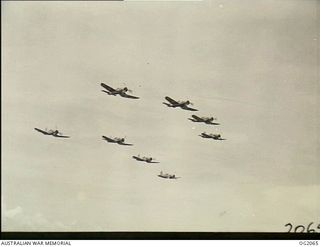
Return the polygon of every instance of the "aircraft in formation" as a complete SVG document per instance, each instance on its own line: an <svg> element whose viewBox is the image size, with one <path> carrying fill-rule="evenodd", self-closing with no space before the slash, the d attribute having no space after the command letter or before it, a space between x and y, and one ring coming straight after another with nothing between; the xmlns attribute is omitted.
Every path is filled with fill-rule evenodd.
<svg viewBox="0 0 320 247"><path fill-rule="evenodd" d="M121 97L133 99L139 99L139 97L133 96L126 93L131 91L127 87L115 89L109 86L104 83L99 84L104 88L103 92L113 96L120 95ZM189 100L185 101L177 101L167 96L164 98L170 103L162 102L169 107L173 107L174 108L179 107L182 109L192 111L197 111L199 110L189 107L189 105L193 105ZM188 119L194 122L202 122L206 124L215 125L219 125L219 123L213 122L217 118L209 117L198 117L197 115L193 115ZM35 128L35 130L45 135L50 135L54 137L63 138L70 138L70 136L66 136L57 130L48 129L42 130L38 128ZM113 137L102 136L103 140L104 140L110 143L114 143L122 145L132 146L134 144L125 143L125 138ZM155 158L136 155L138 156L132 156L135 160L143 162L152 163L161 163L153 160ZM216 140L227 140L222 138L220 134L208 134L204 132L199 135L203 138L210 138ZM173 174L163 173L162 170L158 176L165 179L176 179L180 178Z"/></svg>
<svg viewBox="0 0 320 247"><path fill-rule="evenodd" d="M112 96L120 95L122 97L133 99L138 99L140 98L135 96L129 95L128 96L127 92L131 92L132 91L127 88L128 87L120 88L115 89L109 86L104 83L99 84L106 90L102 90L102 92L104 92L108 94L109 95L114 95Z"/></svg>
<svg viewBox="0 0 320 247"><path fill-rule="evenodd" d="M131 144L125 143L125 138L114 137L114 138L103 136L102 135L103 140L104 140L111 143L115 143L121 145L131 146L134 144Z"/></svg>
<svg viewBox="0 0 320 247"><path fill-rule="evenodd" d="M208 134L204 132L199 135L200 136L203 138L210 138L216 140L227 140L220 137L222 136L219 134Z"/></svg>
<svg viewBox="0 0 320 247"><path fill-rule="evenodd" d="M158 176L159 177L166 179L177 179L181 177L176 177L176 175L174 174L163 173L162 170Z"/></svg>
<svg viewBox="0 0 320 247"><path fill-rule="evenodd" d="M151 157L144 157L146 156L140 157L140 155L137 156L133 156L131 157L137 160L137 161L141 161L149 163L159 163L161 162L152 161L155 159Z"/></svg>
<svg viewBox="0 0 320 247"><path fill-rule="evenodd" d="M217 118L209 117L199 117L195 115L190 116L193 118L187 118L193 122L202 122L206 124L215 125L219 125L219 123L215 123L212 121L217 120Z"/></svg>
<svg viewBox="0 0 320 247"><path fill-rule="evenodd" d="M182 109L192 111L199 111L196 109L188 107L188 105L193 105L189 100L185 101L178 101L174 100L171 98L167 96L164 98L170 103L164 102L162 103L166 105L169 107L174 107L172 108L180 107Z"/></svg>
<svg viewBox="0 0 320 247"><path fill-rule="evenodd" d="M33 128L37 131L45 135L50 135L54 137L61 138L70 138L70 136L66 136L62 134L62 133L57 130L51 130L53 129L47 130L48 129L42 130L38 128Z"/></svg>

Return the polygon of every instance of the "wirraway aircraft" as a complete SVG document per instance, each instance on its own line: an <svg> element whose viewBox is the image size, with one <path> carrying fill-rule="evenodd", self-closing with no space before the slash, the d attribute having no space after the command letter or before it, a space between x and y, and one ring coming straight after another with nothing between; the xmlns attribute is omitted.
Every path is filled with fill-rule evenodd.
<svg viewBox="0 0 320 247"><path fill-rule="evenodd" d="M206 124L215 125L219 125L219 123L216 123L212 121L217 120L216 118L210 117L199 117L195 115L190 116L193 118L187 118L193 122L202 122Z"/></svg>
<svg viewBox="0 0 320 247"><path fill-rule="evenodd" d="M140 98L135 96L129 95L128 96L127 92L131 92L132 91L127 88L128 87L120 88L115 89L109 86L104 83L99 84L106 90L102 90L102 92L104 92L108 94L109 95L114 95L112 96L120 95L121 97L133 99L138 99Z"/></svg>
<svg viewBox="0 0 320 247"><path fill-rule="evenodd" d="M131 146L134 144L131 144L125 143L125 138L113 137L115 138L104 136L102 136L103 140L104 140L110 143L115 143L121 145Z"/></svg>
<svg viewBox="0 0 320 247"><path fill-rule="evenodd" d="M51 130L53 129L47 130L48 129L42 130L38 128L33 128L37 131L45 135L48 135L59 138L70 138L70 136L66 136L62 134L62 133L57 130Z"/></svg>
<svg viewBox="0 0 320 247"><path fill-rule="evenodd" d="M222 136L219 134L208 134L204 132L199 135L200 136L203 138L207 138L210 139L210 138L216 140L227 140L220 137Z"/></svg>
<svg viewBox="0 0 320 247"><path fill-rule="evenodd" d="M138 156L132 156L132 158L137 159L135 160L149 163L161 163L159 162L154 161L154 158L150 157L144 157L146 156L140 157L140 155L136 155Z"/></svg>
<svg viewBox="0 0 320 247"><path fill-rule="evenodd" d="M172 174L164 173L161 171L159 175L158 176L158 177L166 179L176 179L181 178L176 176L177 175Z"/></svg>
<svg viewBox="0 0 320 247"><path fill-rule="evenodd" d="M177 101L167 96L164 98L170 103L164 102L162 103L166 105L169 107L174 107L172 108L180 107L182 109L192 111L199 111L196 109L188 107L188 105L193 105L189 100L185 101Z"/></svg>

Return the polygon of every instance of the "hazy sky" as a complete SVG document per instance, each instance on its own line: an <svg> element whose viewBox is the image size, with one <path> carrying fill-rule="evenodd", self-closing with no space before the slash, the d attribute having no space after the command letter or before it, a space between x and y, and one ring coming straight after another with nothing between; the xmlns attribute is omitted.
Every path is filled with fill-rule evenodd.
<svg viewBox="0 0 320 247"><path fill-rule="evenodd" d="M319 63L319 0L204 1L167 2L42 2L2 2L2 230L13 231L267 231L288 231L284 225L290 222L295 225L319 221L320 158ZM165 96L193 102L199 116L215 116L222 125L216 126L193 123L187 119L193 112L170 108L162 104ZM100 81L115 87L128 86L140 99L134 100L110 96L101 92ZM56 128L72 138L62 139L41 135L32 128ZM121 146L101 141L101 135L125 137L135 146ZM152 165L135 161L130 156L138 154L155 157L161 163ZM197 136L203 131L223 134L227 141L205 140ZM165 180L156 176L161 170L182 177L177 180Z"/></svg>

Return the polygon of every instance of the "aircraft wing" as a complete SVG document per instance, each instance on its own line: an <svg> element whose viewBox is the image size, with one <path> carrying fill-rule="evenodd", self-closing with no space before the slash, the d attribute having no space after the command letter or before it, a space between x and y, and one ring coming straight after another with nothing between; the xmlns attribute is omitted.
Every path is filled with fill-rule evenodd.
<svg viewBox="0 0 320 247"><path fill-rule="evenodd" d="M211 136L207 134L203 133L202 132L200 136L207 138L211 138Z"/></svg>
<svg viewBox="0 0 320 247"><path fill-rule="evenodd" d="M63 138L70 138L70 136L58 135L53 135L54 137Z"/></svg>
<svg viewBox="0 0 320 247"><path fill-rule="evenodd" d="M109 86L103 83L100 84L100 85L107 90L111 92L117 91L116 90Z"/></svg>
<svg viewBox="0 0 320 247"><path fill-rule="evenodd" d="M181 106L182 109L192 111L199 111L197 109L191 108L187 106Z"/></svg>
<svg viewBox="0 0 320 247"><path fill-rule="evenodd" d="M221 125L219 123L209 122L205 122L206 124L213 125Z"/></svg>
<svg viewBox="0 0 320 247"><path fill-rule="evenodd" d="M158 175L158 177L166 179L178 179L182 177L171 177L168 175Z"/></svg>
<svg viewBox="0 0 320 247"><path fill-rule="evenodd" d="M169 107L171 107L171 104L164 102L162 103L166 105Z"/></svg>
<svg viewBox="0 0 320 247"><path fill-rule="evenodd" d="M114 140L108 137L104 136L102 136L103 139L109 142L116 142Z"/></svg>
<svg viewBox="0 0 320 247"><path fill-rule="evenodd" d="M166 95L165 99L170 102L170 103L174 105L179 104L179 102L178 102L167 96Z"/></svg>
<svg viewBox="0 0 320 247"><path fill-rule="evenodd" d="M120 95L122 96L122 97L134 99L139 99L139 97L134 96L126 94L126 93Z"/></svg>
<svg viewBox="0 0 320 247"><path fill-rule="evenodd" d="M45 135L51 135L49 133L40 129L36 128L34 128L35 130Z"/></svg>
<svg viewBox="0 0 320 247"><path fill-rule="evenodd" d="M132 156L133 158L139 161L142 161L142 159L136 156Z"/></svg>
<svg viewBox="0 0 320 247"><path fill-rule="evenodd" d="M203 119L195 115L192 115L192 116L195 120L202 121L203 121Z"/></svg>
<svg viewBox="0 0 320 247"><path fill-rule="evenodd" d="M227 140L223 138L218 138L220 139L215 139L218 140Z"/></svg>
<svg viewBox="0 0 320 247"><path fill-rule="evenodd" d="M119 145L132 146L134 144L122 143L118 142Z"/></svg>
<svg viewBox="0 0 320 247"><path fill-rule="evenodd" d="M149 162L146 163L159 163L161 162L153 161L151 161Z"/></svg>

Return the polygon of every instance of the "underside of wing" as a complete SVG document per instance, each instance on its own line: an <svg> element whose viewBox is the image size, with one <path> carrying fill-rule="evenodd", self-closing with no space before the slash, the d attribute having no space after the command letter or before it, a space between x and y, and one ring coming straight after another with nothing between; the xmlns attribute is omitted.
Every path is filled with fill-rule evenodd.
<svg viewBox="0 0 320 247"><path fill-rule="evenodd" d="M109 142L116 142L114 140L108 137L104 136L102 136L103 139Z"/></svg>
<svg viewBox="0 0 320 247"><path fill-rule="evenodd" d="M34 128L35 130L43 134L48 135L49 135L49 133L40 129L36 128Z"/></svg>
<svg viewBox="0 0 320 247"><path fill-rule="evenodd" d="M53 135L54 137L61 138L70 138L70 136L58 135Z"/></svg>
<svg viewBox="0 0 320 247"><path fill-rule="evenodd" d="M180 103L167 96L164 98L172 104L178 104Z"/></svg>
<svg viewBox="0 0 320 247"><path fill-rule="evenodd" d="M195 115L192 115L193 118L198 121L202 121L202 119Z"/></svg>
<svg viewBox="0 0 320 247"><path fill-rule="evenodd" d="M131 146L134 144L122 143L119 142L118 144L120 145Z"/></svg>
<svg viewBox="0 0 320 247"><path fill-rule="evenodd" d="M192 111L199 111L197 109L191 108L187 106L181 106L182 109Z"/></svg>
<svg viewBox="0 0 320 247"><path fill-rule="evenodd" d="M211 138L211 136L204 133L200 133L202 134L199 136L206 138Z"/></svg>
<svg viewBox="0 0 320 247"><path fill-rule="evenodd" d="M117 91L116 90L109 86L103 83L100 84L100 85L107 90L111 92Z"/></svg>
<svg viewBox="0 0 320 247"><path fill-rule="evenodd" d="M213 125L220 125L220 123L210 122L205 122L206 124Z"/></svg>
<svg viewBox="0 0 320 247"><path fill-rule="evenodd" d="M142 159L136 156L132 156L133 158L139 161L143 160Z"/></svg>
<svg viewBox="0 0 320 247"><path fill-rule="evenodd" d="M134 99L139 99L139 97L134 96L126 94L126 93L120 95L122 96L122 97Z"/></svg>

